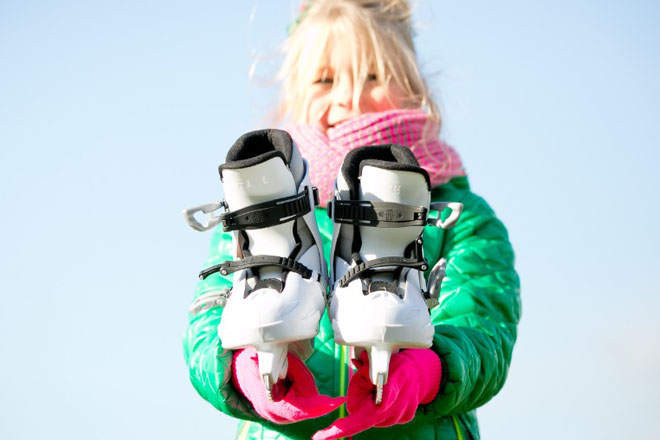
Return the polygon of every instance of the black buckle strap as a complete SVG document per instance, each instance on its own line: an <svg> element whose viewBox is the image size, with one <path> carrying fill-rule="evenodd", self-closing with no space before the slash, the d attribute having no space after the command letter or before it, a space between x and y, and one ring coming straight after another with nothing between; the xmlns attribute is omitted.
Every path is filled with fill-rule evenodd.
<svg viewBox="0 0 660 440"><path fill-rule="evenodd" d="M304 191L294 196L285 197L269 201L248 206L235 211L230 211L223 213L220 217L225 232L236 230L255 229L260 229L288 222L292 220L303 216L311 211L309 192L309 187L306 186ZM313 194L315 202L318 198L318 190L313 187Z"/></svg>
<svg viewBox="0 0 660 440"><path fill-rule="evenodd" d="M428 268L428 262L423 256L423 239L421 235L411 243L413 247L411 252L412 258L400 257L386 257L378 258L365 262L359 264L351 268L339 281L340 287L344 287L353 280L365 272L375 268L391 266L398 267L404 267L415 268L425 272Z"/></svg>
<svg viewBox="0 0 660 440"><path fill-rule="evenodd" d="M428 270L428 264L426 259L397 257L382 257L362 263L351 268L339 281L340 287L344 287L358 276L366 271L376 268L390 266L416 268L423 271Z"/></svg>
<svg viewBox="0 0 660 440"><path fill-rule="evenodd" d="M350 224L362 226L371 226L389 228L393 228L411 226L425 226L427 221L428 208L422 206L418 206L388 202L367 201L353 200L339 200L335 198L328 204L328 216L332 218L334 222L339 223Z"/></svg>
<svg viewBox="0 0 660 440"><path fill-rule="evenodd" d="M262 255L250 256L237 261L226 261L203 270L199 273L199 278L203 280L213 273L220 272L221 275L228 275L240 270L266 266L277 266L292 272L300 274L303 278L307 279L311 278L313 271L304 265L295 261L294 259L276 256Z"/></svg>

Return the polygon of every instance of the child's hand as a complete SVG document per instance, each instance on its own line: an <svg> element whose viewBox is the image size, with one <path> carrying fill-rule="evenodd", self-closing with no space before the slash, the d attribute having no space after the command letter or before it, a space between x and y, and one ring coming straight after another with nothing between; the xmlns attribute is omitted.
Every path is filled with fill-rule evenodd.
<svg viewBox="0 0 660 440"><path fill-rule="evenodd" d="M376 406L374 402L374 387L369 378L369 368L367 352L363 352L356 364L359 368L350 381L347 394L347 409L350 415L337 420L327 428L318 432L313 436L313 440L328 440L351 436L375 426L382 427L406 423L412 420L419 405L431 402L438 392L442 370L439 356L429 349L407 349L391 356L387 385L384 386L382 403Z"/></svg>
<svg viewBox="0 0 660 440"><path fill-rule="evenodd" d="M333 398L319 394L313 376L302 361L288 353L288 368L287 377L274 385L272 391L273 402L267 398L265 386L260 377L256 352L255 348L247 348L234 353L232 365L232 383L252 404L258 414L269 421L280 424L286 424L307 419L319 417L330 413L344 402L345 398Z"/></svg>

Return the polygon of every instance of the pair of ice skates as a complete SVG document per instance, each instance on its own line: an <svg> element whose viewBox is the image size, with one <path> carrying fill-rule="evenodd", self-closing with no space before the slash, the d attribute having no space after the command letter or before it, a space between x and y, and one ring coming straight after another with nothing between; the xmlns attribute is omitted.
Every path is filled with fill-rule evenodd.
<svg viewBox="0 0 660 440"><path fill-rule="evenodd" d="M329 279L314 211L318 196L310 181L307 165L288 133L280 130L263 130L244 134L229 150L226 163L219 167L225 195L224 201L188 209L184 213L192 228L204 231L222 222L223 230L233 232L233 260L202 270L200 279L219 271L223 275L233 274L233 289L200 297L193 306L198 309L220 304L224 309L218 331L224 349L236 349L251 346L257 350L260 373L269 395L273 384L286 376L288 351L304 360L311 355L321 316L327 304L336 343L356 347L355 356L365 349L369 354L371 382L376 386L376 404L380 403L392 353L402 348L426 348L431 346L434 331L428 309L437 305L444 268L443 259L430 271L428 287L423 274L429 269L422 250L422 231L427 224L445 228L456 222L462 206L458 203L430 203L430 183L428 174L421 168L410 150L397 145L362 147L347 154L335 184L335 197L327 206L334 225ZM449 207L452 214L443 221L429 216L429 208L439 211ZM199 211L212 215L203 225L194 217ZM212 214L221 207L226 210L219 217Z"/></svg>

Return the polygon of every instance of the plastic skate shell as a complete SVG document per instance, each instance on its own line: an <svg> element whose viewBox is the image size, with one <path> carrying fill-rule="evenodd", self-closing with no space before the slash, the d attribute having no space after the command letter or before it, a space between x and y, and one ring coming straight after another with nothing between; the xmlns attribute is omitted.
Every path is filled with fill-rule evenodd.
<svg viewBox="0 0 660 440"><path fill-rule="evenodd" d="M370 364L370 379L376 387L375 404L381 404L383 388L387 382L391 355L401 349L431 347L434 331L430 318L429 307L437 303L440 287L434 285L432 293L427 291L424 273L429 267L423 255L422 229L428 224L445 227L454 223L460 214L459 205L441 205L452 209L452 214L444 221L429 217L430 199L430 180L427 173L417 163L412 153L405 147L392 145L386 146L363 147L347 154L335 186L335 196L327 212L334 222L331 278L332 290L329 308L336 343L356 347L356 355L363 349L368 351ZM436 267L434 280L441 280L441 267Z"/></svg>
<svg viewBox="0 0 660 440"><path fill-rule="evenodd" d="M233 275L233 286L229 294L223 295L221 300L224 308L218 332L223 348L233 350L251 346L257 350L260 374L269 395L274 384L287 375L287 352L291 351L304 360L311 354L313 338L318 334L319 322L325 306L327 271L322 252L322 245L315 218L316 192L309 180L307 165L288 134L280 130L263 130L249 133L238 139L227 155L227 162L219 167L225 195L225 201L200 206L183 212L191 226L200 230L222 223L223 230L232 232L233 259L205 269L199 275L204 278L217 272L225 276ZM195 218L194 214L199 211L212 215L204 224ZM212 211L221 207L227 210L221 216L214 216Z"/></svg>

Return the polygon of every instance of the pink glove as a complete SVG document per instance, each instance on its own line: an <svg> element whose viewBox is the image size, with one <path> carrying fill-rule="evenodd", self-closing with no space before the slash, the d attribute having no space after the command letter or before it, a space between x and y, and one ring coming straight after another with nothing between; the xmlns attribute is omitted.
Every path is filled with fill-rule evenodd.
<svg viewBox="0 0 660 440"><path fill-rule="evenodd" d="M273 402L267 398L265 386L259 375L257 355L255 348L247 348L234 353L232 364L232 383L252 404L258 414L269 421L280 424L287 424L306 419L319 417L328 414L344 403L345 397L333 398L319 394L312 375L303 362L293 355L288 354L288 370L286 378L277 382L273 387L272 392Z"/></svg>
<svg viewBox="0 0 660 440"><path fill-rule="evenodd" d="M412 420L419 405L431 402L438 393L441 378L442 368L439 356L429 349L408 349L392 355L389 368L388 380L383 390L383 401L378 407L374 402L374 387L369 378L368 354L364 351L356 362L357 370L349 384L346 403L349 416L339 419L325 429L317 432L311 439L316 440L327 440L348 437L375 426L383 427L406 423Z"/></svg>

